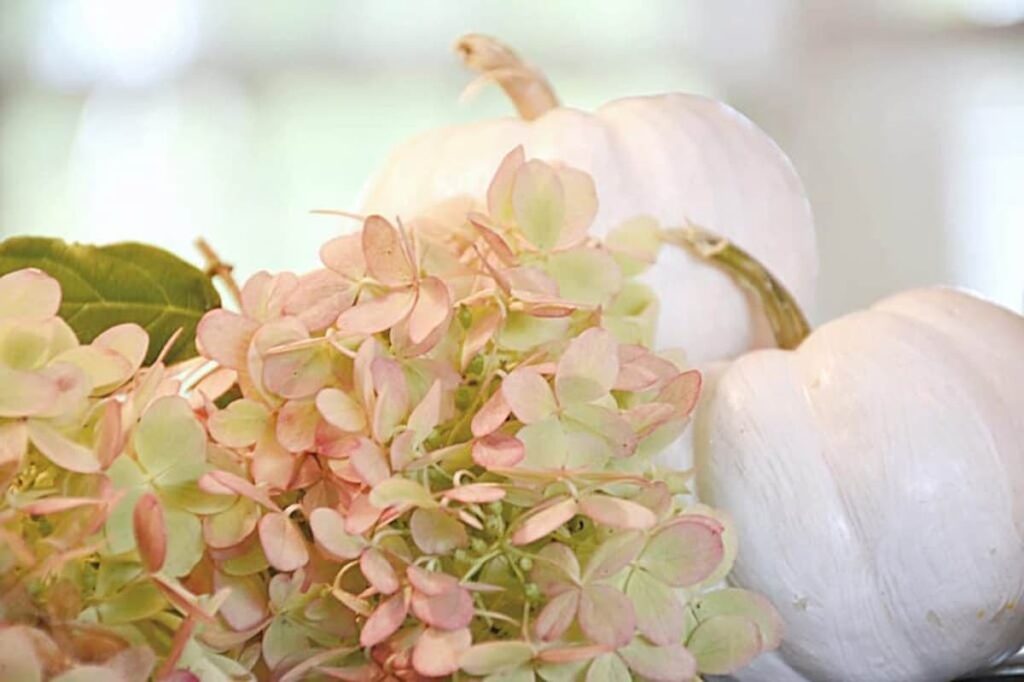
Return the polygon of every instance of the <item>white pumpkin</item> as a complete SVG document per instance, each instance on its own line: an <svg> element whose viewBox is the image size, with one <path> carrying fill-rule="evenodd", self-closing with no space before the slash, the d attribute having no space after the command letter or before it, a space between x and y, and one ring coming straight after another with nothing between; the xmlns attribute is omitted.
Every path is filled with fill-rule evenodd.
<svg viewBox="0 0 1024 682"><path fill-rule="evenodd" d="M592 113L561 107L543 77L523 65L512 51L489 38L472 34L461 39L456 47L466 63L506 89L522 115L429 132L401 146L367 187L362 212L409 218L482 206L489 180L503 157L520 144L529 157L565 162L594 176L600 208L591 232L598 236L639 213L649 214L667 227L692 222L726 237L759 259L781 280L805 309L812 304L818 263L812 217L802 184L780 148L744 116L722 103L694 95L672 94L616 100ZM683 347L693 362L732 357L754 347L771 345L772 338L757 305L723 273L677 249L664 249L657 266L645 276L670 312L659 322L658 347Z"/></svg>
<svg viewBox="0 0 1024 682"><path fill-rule="evenodd" d="M741 548L731 579L772 599L786 623L786 635L777 657L758 661L741 680L785 681L903 682L948 680L995 663L1024 641L1024 317L962 292L946 289L923 289L903 293L822 326L793 351L765 350L749 353L722 369L702 404L693 435L700 498L733 515Z"/></svg>

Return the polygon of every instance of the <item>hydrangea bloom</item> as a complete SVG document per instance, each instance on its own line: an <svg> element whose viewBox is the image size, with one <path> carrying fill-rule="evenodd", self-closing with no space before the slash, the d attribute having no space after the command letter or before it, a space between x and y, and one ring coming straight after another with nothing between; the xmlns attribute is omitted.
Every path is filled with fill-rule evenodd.
<svg viewBox="0 0 1024 682"><path fill-rule="evenodd" d="M203 358L178 367L141 367L148 340L137 326L118 326L83 346L57 314L60 290L46 274L28 269L0 278L0 585L4 621L43 625L0 629L0 666L22 666L30 680L77 669L78 679L420 680L442 678L505 680L682 680L731 671L779 642L779 621L767 601L743 590L717 588L736 551L728 521L688 496L684 473L659 470L650 457L683 430L700 392L701 374L648 349L656 302L632 277L654 258L656 225L634 220L604 245L586 235L597 206L593 182L582 172L526 159L519 148L502 162L488 194L488 215L471 214L454 224L398 223L370 215L358 233L333 239L320 251L324 268L304 275L258 273L243 286L239 311L214 310L201 321L196 339Z"/></svg>

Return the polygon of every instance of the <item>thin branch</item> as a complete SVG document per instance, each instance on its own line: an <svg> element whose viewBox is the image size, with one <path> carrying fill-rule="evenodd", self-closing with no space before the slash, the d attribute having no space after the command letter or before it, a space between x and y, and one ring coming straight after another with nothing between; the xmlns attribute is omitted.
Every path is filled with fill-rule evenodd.
<svg viewBox="0 0 1024 682"><path fill-rule="evenodd" d="M196 248L200 251L206 263L206 273L211 279L215 277L219 278L228 290L237 307L241 310L242 306L242 298L241 289L233 275L233 266L222 261L216 252L204 238L198 238L195 243Z"/></svg>

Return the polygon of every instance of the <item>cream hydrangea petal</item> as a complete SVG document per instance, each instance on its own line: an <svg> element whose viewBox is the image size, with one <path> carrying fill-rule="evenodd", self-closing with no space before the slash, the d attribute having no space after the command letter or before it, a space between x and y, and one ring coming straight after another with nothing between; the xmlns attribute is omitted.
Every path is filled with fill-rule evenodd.
<svg viewBox="0 0 1024 682"><path fill-rule="evenodd" d="M42 320L56 315L61 302L61 290L58 281L41 270L33 268L14 271L0 277L0 318L21 318Z"/></svg>

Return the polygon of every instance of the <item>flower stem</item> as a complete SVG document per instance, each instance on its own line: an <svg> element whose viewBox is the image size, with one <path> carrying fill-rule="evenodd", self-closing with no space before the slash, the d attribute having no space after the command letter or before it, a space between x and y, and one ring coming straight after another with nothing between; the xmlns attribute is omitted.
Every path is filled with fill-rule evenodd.
<svg viewBox="0 0 1024 682"><path fill-rule="evenodd" d="M723 270L756 296L770 324L778 347L787 350L796 348L813 331L794 297L776 277L759 261L727 239L696 226L689 226L684 228L667 229L662 232L663 241L678 246L711 263Z"/></svg>

